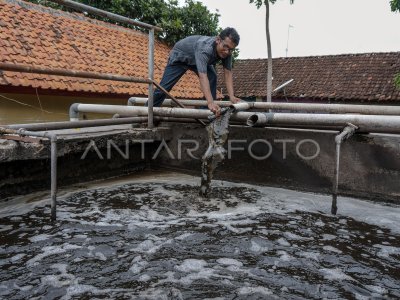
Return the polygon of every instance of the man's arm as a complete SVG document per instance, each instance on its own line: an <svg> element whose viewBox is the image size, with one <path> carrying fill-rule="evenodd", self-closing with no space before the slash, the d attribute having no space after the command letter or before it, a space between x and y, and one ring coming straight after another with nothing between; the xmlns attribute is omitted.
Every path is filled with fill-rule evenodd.
<svg viewBox="0 0 400 300"><path fill-rule="evenodd" d="M211 93L210 86L207 74L205 73L200 73L199 71L199 75L200 87L207 101L208 107L216 116L219 116L220 112L220 108L216 103L215 105L214 100Z"/></svg>
<svg viewBox="0 0 400 300"><path fill-rule="evenodd" d="M224 75L225 83L228 93L230 100L232 103L236 103L240 101L241 101L241 99L236 97L234 94L233 84L232 71L228 69L224 68Z"/></svg>

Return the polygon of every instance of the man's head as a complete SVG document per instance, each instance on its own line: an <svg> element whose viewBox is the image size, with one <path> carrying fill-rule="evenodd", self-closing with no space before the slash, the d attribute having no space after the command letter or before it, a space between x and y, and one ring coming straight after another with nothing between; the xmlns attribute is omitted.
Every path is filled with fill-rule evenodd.
<svg viewBox="0 0 400 300"><path fill-rule="evenodd" d="M219 34L216 40L216 44L217 44L216 48L218 56L222 58L226 58L226 57L230 56L233 51L238 45L240 40L240 36L239 35L235 29L230 27L227 27Z"/></svg>

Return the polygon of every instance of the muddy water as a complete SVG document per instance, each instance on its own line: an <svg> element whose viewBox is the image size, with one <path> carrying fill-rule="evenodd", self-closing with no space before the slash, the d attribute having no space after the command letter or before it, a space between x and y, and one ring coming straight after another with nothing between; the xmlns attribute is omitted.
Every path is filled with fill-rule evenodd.
<svg viewBox="0 0 400 300"><path fill-rule="evenodd" d="M1 222L0 231L0 298L5 299L267 299L381 299L400 298L400 232L399 207L389 207L348 198L339 198L339 216L329 215L329 197L278 189L218 181L213 181L213 187L207 200L198 195L199 178L170 173L162 177L151 177L81 189L61 197L58 209L58 222L48 223L49 207L44 201L17 204L13 208L12 203L0 209Z"/></svg>

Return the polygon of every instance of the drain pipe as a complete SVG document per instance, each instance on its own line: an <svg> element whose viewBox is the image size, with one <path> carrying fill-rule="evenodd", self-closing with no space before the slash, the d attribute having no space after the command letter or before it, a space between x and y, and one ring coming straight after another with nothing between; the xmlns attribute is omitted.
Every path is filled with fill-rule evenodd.
<svg viewBox="0 0 400 300"><path fill-rule="evenodd" d="M52 133L46 132L42 133L40 132L36 132L28 131L22 128L17 130L5 128L0 127L0 133L8 134L12 134L22 136L30 136L47 138L51 144L51 220L54 221L56 220L56 213L57 191L57 158L58 154L57 147L57 135Z"/></svg>
<svg viewBox="0 0 400 300"><path fill-rule="evenodd" d="M388 133L400 133L400 116L365 115L343 114L327 114L281 113L256 113L241 111L232 114L231 120L244 122L253 120L252 122L259 126L268 126L272 125L285 126L295 126L299 128L306 126L313 128L318 128L322 126L338 127L341 128L348 123L356 124L361 132ZM73 120L79 117L79 112L110 114L118 114L126 116L148 116L148 107L113 105L83 104L73 104L70 111L70 118ZM210 111L205 109L173 108L168 108L154 107L154 116L167 117L206 119L214 114ZM253 119L255 114L258 119Z"/></svg>
<svg viewBox="0 0 400 300"><path fill-rule="evenodd" d="M336 149L336 162L334 172L334 180L333 185L332 200L331 213L335 215L336 215L337 211L337 199L338 191L339 179L339 175L340 155L341 145L344 141L352 136L358 128L358 127L350 123L348 123L346 127L342 130L342 132L335 137Z"/></svg>
<svg viewBox="0 0 400 300"><path fill-rule="evenodd" d="M276 102L248 102L242 101L249 104L250 108L262 111L266 109L279 110L283 110L293 112L297 112L328 113L337 114L354 113L370 115L400 115L400 106L388 105L372 105L350 104L331 104L309 103L298 103ZM207 100L200 100L180 99L179 102L184 105L191 106L207 106ZM133 106L133 105L142 106L146 103L148 99L143 97L131 97L128 101L128 105ZM161 107L166 107L177 106L171 99L165 99ZM233 104L229 101L214 101L214 103L222 107L228 107Z"/></svg>
<svg viewBox="0 0 400 300"><path fill-rule="evenodd" d="M358 127L360 132L389 133L400 133L400 116L384 115L371 115L349 114L333 114L289 113L245 113L250 114L247 123L250 126L260 126L262 127L274 125L281 126L294 126L298 128L302 128L305 126L315 128L323 127L327 126L332 127L341 128L349 123L356 124Z"/></svg>

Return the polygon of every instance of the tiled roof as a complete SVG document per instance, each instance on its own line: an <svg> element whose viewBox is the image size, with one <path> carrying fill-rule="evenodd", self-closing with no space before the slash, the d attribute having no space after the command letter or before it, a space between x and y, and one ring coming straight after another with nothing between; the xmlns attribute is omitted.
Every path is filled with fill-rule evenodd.
<svg viewBox="0 0 400 300"><path fill-rule="evenodd" d="M88 18L79 13L69 13L17 0L0 0L0 62L11 63L44 67L114 74L146 78L148 77L148 38L147 34ZM30 87L42 89L48 92L62 92L95 93L132 96L147 95L148 85L142 84L77 78L58 76L39 75L4 71L0 76L0 92L2 87ZM173 96L183 98L202 98L197 76L188 71L172 91ZM163 42L155 41L155 80L160 81L170 50Z"/></svg>
<svg viewBox="0 0 400 300"><path fill-rule="evenodd" d="M400 101L400 90L395 88L394 83L395 74L400 72L400 52L392 52L388 53L373 53L307 57L273 58L273 89L293 78L295 80L285 88L286 98L327 99L341 101ZM266 97L267 77L267 59L246 59L236 61L233 70L235 93L237 97ZM226 95L226 90L221 76L219 76L219 89ZM273 98L284 98L283 92L273 94ZM223 72L219 69L219 73Z"/></svg>

